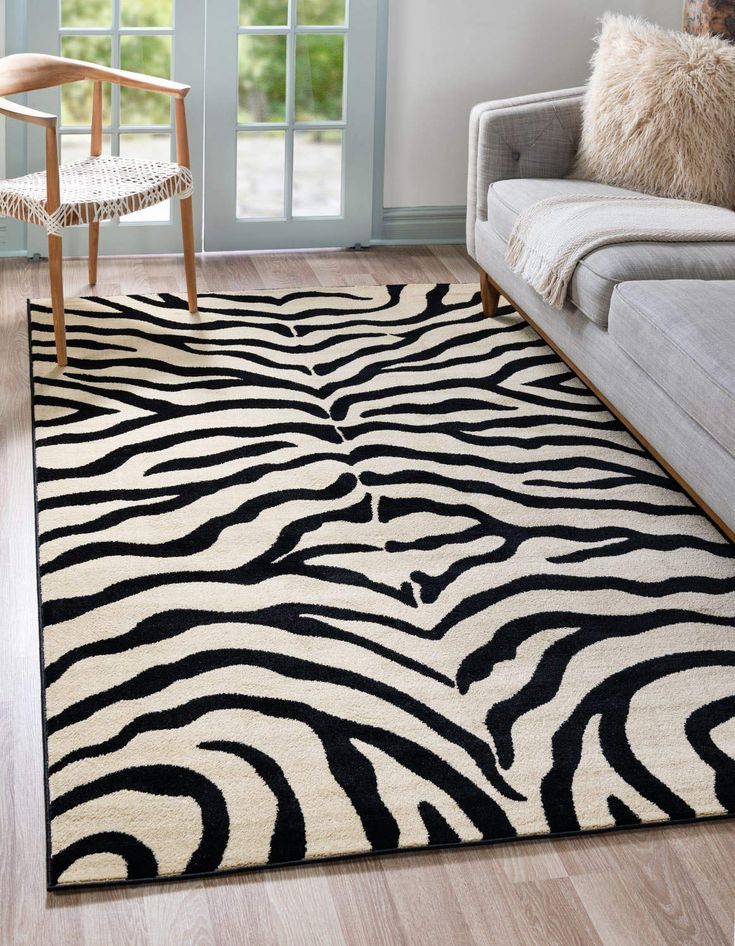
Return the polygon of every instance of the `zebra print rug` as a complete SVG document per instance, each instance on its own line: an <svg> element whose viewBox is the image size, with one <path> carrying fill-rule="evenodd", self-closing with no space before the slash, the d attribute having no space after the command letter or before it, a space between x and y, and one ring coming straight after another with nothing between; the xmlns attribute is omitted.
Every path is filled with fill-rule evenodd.
<svg viewBox="0 0 735 946"><path fill-rule="evenodd" d="M533 331L508 306L493 320L484 319L476 287L438 285L204 295L199 316L189 316L183 298L162 294L68 302L69 367L55 366L49 304L37 301L30 308L48 777L49 881L51 887L186 876L369 852L557 834L722 815L735 812L735 558L733 548Z"/></svg>

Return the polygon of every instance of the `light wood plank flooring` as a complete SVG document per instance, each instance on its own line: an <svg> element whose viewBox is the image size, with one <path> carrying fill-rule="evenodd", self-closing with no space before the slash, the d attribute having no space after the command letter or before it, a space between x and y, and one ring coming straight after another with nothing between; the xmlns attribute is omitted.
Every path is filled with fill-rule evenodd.
<svg viewBox="0 0 735 946"><path fill-rule="evenodd" d="M4 946L253 946L410 946L414 944L608 946L732 945L735 902L735 820L595 836L373 858L169 885L48 896L44 883L44 827L28 375L25 298L49 296L45 264L3 259L0 263L0 675L0 943ZM476 269L457 247L395 248L334 252L209 256L198 263L200 290L251 289L286 286L378 284L390 282L476 282ZM183 266L176 258L102 259L98 294L184 290ZM68 261L64 269L68 296L88 293L85 261Z"/></svg>

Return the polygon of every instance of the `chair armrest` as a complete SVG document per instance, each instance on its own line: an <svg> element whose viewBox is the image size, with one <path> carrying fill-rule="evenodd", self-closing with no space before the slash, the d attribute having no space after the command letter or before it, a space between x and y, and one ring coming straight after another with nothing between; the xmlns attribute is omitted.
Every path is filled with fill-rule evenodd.
<svg viewBox="0 0 735 946"><path fill-rule="evenodd" d="M57 116L52 114L42 112L18 104L4 98L0 98L0 115L49 128L54 128L57 123Z"/></svg>
<svg viewBox="0 0 735 946"><path fill-rule="evenodd" d="M494 181L515 178L545 178L564 177L570 173L576 152L581 128L583 88L570 89L478 104L472 110L470 118L467 217L467 243L470 254L475 255L475 220L487 220L487 189Z"/></svg>
<svg viewBox="0 0 735 946"><path fill-rule="evenodd" d="M190 86L165 79L80 61L64 60L59 61L70 66L84 66L85 78L116 84L127 87L162 93L177 98L184 98L190 90Z"/></svg>
<svg viewBox="0 0 735 946"><path fill-rule="evenodd" d="M163 93L176 98L184 98L190 90L190 86L170 80L104 66L84 61L49 55L28 53L11 55L2 59L2 81L0 85L6 94L31 91L83 80L101 81L139 89Z"/></svg>

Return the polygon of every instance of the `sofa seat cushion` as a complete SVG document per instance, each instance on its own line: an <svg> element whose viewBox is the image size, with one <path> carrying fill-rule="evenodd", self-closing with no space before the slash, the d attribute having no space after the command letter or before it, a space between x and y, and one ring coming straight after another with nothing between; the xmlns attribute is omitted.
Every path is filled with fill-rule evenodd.
<svg viewBox="0 0 735 946"><path fill-rule="evenodd" d="M735 456L735 281L704 281L674 280L657 282L648 280L624 283L618 286L613 294L610 312L609 333L616 342L684 411L704 428L730 453Z"/></svg>
<svg viewBox="0 0 735 946"><path fill-rule="evenodd" d="M587 255L577 266L570 286L569 295L575 306L592 321L604 328L608 325L608 314L613 291L618 283L637 280L699 279L706 280L735 279L735 244L723 242L693 243L678 242L666 243L638 242L604 246ZM591 182L566 179L513 179L492 183L488 195L488 221L501 238L507 242L518 214L532 204L550 197L573 194L610 194L631 195L634 191Z"/></svg>

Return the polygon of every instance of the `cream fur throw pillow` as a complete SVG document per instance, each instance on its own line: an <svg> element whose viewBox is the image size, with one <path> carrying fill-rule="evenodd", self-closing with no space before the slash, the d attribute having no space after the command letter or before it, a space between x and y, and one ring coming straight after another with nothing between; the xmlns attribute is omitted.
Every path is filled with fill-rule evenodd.
<svg viewBox="0 0 735 946"><path fill-rule="evenodd" d="M581 141L573 176L648 193L735 208L735 47L719 37L690 35L661 29L639 18L605 14L592 63L593 70L585 95Z"/></svg>

